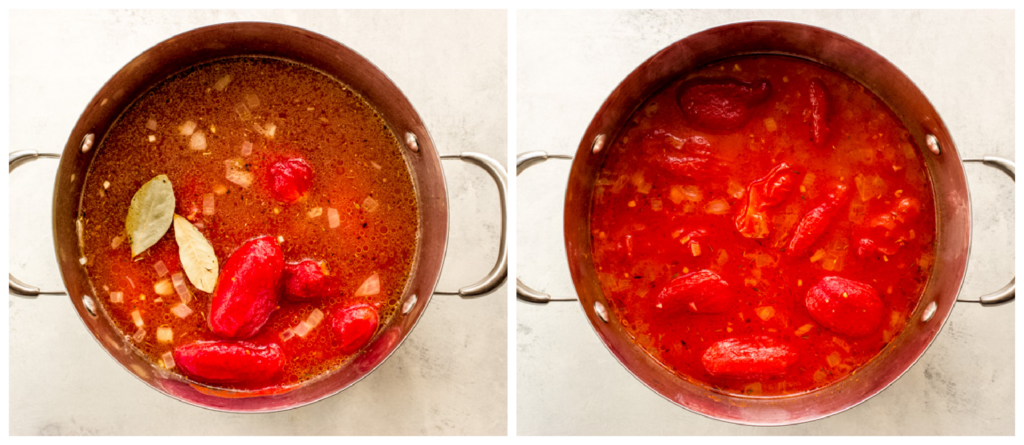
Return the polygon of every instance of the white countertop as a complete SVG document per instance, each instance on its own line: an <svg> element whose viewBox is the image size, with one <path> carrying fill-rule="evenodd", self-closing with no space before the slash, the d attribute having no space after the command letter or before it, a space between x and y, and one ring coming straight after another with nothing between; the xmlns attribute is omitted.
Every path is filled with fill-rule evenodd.
<svg viewBox="0 0 1024 445"><path fill-rule="evenodd" d="M989 154L1014 159L1014 19L1012 11L518 11L517 16L517 153L535 150L572 155L598 106L634 68L661 49L686 36L717 25L746 20L769 19L795 21L823 27L851 37L882 54L902 70L921 88L942 116L964 158ZM645 387L618 363L595 334L577 302L539 306L519 302L515 305L517 321L517 432L522 435L543 434L690 434L705 435L1014 434L1014 303L994 308L959 303L929 350L900 380L872 399L848 411L823 420L791 427L759 428L728 424L683 410ZM531 286L561 297L575 296L565 257L561 212L569 163L550 161L518 177L518 276ZM961 297L974 297L1002 286L1014 274L1014 186L1007 177L988 167L968 166L974 214L973 249Z"/></svg>
<svg viewBox="0 0 1024 445"><path fill-rule="evenodd" d="M16 435L59 434L141 435L156 434L251 434L274 435L303 434L507 434L507 284L489 296L470 301L437 295L406 342L377 370L348 390L313 405L281 413L248 415L218 413L186 405L154 391L122 369L92 338L65 297L9 298L10 370L10 433ZM141 52L171 36L201 26L239 20L272 21L306 28L345 43L378 66L401 88L419 112L441 153L479 151L507 163L507 15L505 11L217 11L10 11L10 151L25 149L59 153L86 103L115 72ZM485 173L462 162L445 162L451 217L448 255L438 289L454 289L475 282L489 271L497 251L500 220L494 183ZM61 288L52 245L49 212L56 161L39 161L18 169L10 178L10 271L23 280L45 288Z"/></svg>

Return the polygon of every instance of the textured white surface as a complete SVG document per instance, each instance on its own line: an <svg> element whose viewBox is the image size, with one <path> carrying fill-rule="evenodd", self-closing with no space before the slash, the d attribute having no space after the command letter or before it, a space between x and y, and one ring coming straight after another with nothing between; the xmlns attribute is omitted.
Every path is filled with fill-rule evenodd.
<svg viewBox="0 0 1024 445"><path fill-rule="evenodd" d="M54 434L244 434L506 434L507 426L507 285L491 295L474 301L437 295L414 331L392 357L362 382L327 400L288 412L260 415L231 415L191 407L155 392L120 368L89 335L65 296L29 300L10 296L10 433L17 435ZM29 149L59 153L85 105L105 81L132 58L162 40L200 26L238 20L271 21L303 27L345 43L381 68L402 89L423 119L441 153L480 151L505 163L507 139L507 14L503 11L247 11L30 11L15 11L10 13L10 150ZM451 209L449 252L438 289L453 289L475 282L489 270L497 251L500 221L493 181L482 171L456 160L444 162ZM49 232L49 205L56 162L39 161L19 169L10 177L10 271L28 282L48 288L61 287Z"/></svg>
<svg viewBox="0 0 1024 445"><path fill-rule="evenodd" d="M927 11L519 11L517 15L517 153L536 150L572 155L597 108L625 76L646 59L674 41L707 28L736 21L766 19L794 21L820 26L844 34L874 49L903 70L923 90L944 119L963 157L993 154L1014 159L1014 20L1012 12ZM727 424L686 411L646 388L619 365L594 333L577 303L557 303L541 306L517 303L517 430L519 434L696 434L700 435L875 434L1014 434L1014 304L988 309L969 304L958 305L930 349L908 373L887 390L852 410L823 420L791 427L757 428ZM518 274L528 284L557 296L575 296L566 263L560 215L569 163L550 161L521 175L518 185ZM1014 183L995 170L972 165L968 170L974 213L973 248L962 297L973 297L1002 286L1014 272Z"/></svg>

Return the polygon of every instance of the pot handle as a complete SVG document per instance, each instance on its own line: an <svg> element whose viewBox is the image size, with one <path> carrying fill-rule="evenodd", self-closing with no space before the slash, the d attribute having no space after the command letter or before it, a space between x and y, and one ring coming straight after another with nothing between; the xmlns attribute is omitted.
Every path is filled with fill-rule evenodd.
<svg viewBox="0 0 1024 445"><path fill-rule="evenodd" d="M456 291L435 291L436 294L445 295L458 295L463 298L473 298L489 294L506 281L508 260L507 255L507 213L506 209L507 177L504 167L496 160L484 154L472 152L463 152L455 154L441 154L440 159L458 159L477 166L483 169L490 175L497 185L501 215L501 228L498 258L493 268L483 279L471 285L461 288Z"/></svg>
<svg viewBox="0 0 1024 445"><path fill-rule="evenodd" d="M1015 276L1007 285L994 292L980 296L978 299L957 299L958 302L965 302L978 303L984 306L993 306L1007 303L1015 299ZM1015 163L1008 159L992 156L985 156L981 158L965 159L964 162L973 163L982 163L988 166L999 169L1010 177L1015 183Z"/></svg>
<svg viewBox="0 0 1024 445"><path fill-rule="evenodd" d="M536 290L526 285L517 277L516 290L518 299L530 303L544 304L554 301L576 301L576 298L565 298L557 299L553 298L548 294ZM533 151L520 154L517 158L517 176L530 167L541 163L549 159L556 159L571 160L572 156L565 155L549 154L543 151Z"/></svg>
<svg viewBox="0 0 1024 445"><path fill-rule="evenodd" d="M65 291L56 291L42 290L19 280L9 273L9 290L10 294L22 297L34 298L40 295L66 295ZM34 150L21 150L9 153L9 173L14 171L18 167L29 162L42 158L60 159L60 155L49 153L39 153Z"/></svg>

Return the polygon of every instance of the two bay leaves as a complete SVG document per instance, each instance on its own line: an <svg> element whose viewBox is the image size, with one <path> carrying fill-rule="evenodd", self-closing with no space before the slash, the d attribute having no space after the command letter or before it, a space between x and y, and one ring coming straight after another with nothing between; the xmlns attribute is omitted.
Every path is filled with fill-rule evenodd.
<svg viewBox="0 0 1024 445"><path fill-rule="evenodd" d="M219 272L219 264L213 248L200 231L185 218L178 215L172 215L176 241L179 247L179 256L186 275L195 287L206 292L213 292L216 284Z"/></svg>
<svg viewBox="0 0 1024 445"><path fill-rule="evenodd" d="M146 182L133 196L128 212L125 225L129 240L133 258L159 241L171 226L175 203L174 193L169 178L165 175L161 174Z"/></svg>

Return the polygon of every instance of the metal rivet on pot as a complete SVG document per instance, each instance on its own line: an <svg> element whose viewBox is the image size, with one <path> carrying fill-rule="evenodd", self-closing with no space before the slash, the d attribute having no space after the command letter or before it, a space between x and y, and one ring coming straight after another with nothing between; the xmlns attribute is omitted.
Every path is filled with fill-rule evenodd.
<svg viewBox="0 0 1024 445"><path fill-rule="evenodd" d="M92 317L97 317L95 300L91 297L87 295L82 296L82 301L85 308Z"/></svg>
<svg viewBox="0 0 1024 445"><path fill-rule="evenodd" d="M594 308L595 312L599 317L599 318L606 323L608 323L608 315L606 307L600 302L594 302Z"/></svg>
<svg viewBox="0 0 1024 445"><path fill-rule="evenodd" d="M596 154L600 152L603 148L605 140L605 134L599 134L594 140L592 144L592 153Z"/></svg>
<svg viewBox="0 0 1024 445"><path fill-rule="evenodd" d="M418 139L413 133L409 132L406 135L406 142L408 149L414 152L418 152L419 150Z"/></svg>
<svg viewBox="0 0 1024 445"><path fill-rule="evenodd" d="M86 134L81 143L81 149L82 153L86 153L92 148L94 141L95 137L93 133L88 133L90 134Z"/></svg>
<svg viewBox="0 0 1024 445"><path fill-rule="evenodd" d="M932 319L936 312L937 308L937 304L934 300L927 305L923 311L921 318L922 322L927 322Z"/></svg>
<svg viewBox="0 0 1024 445"><path fill-rule="evenodd" d="M408 297L407 301L403 305L402 310L402 314L405 315L409 313L415 305L418 299L418 298L414 293Z"/></svg>
<svg viewBox="0 0 1024 445"><path fill-rule="evenodd" d="M928 134L926 137L926 143L929 149L933 154L937 155L941 155L941 146L936 136L932 134Z"/></svg>

